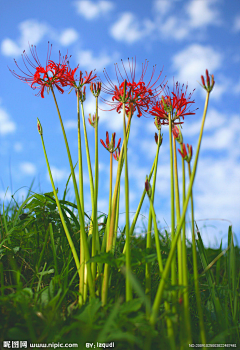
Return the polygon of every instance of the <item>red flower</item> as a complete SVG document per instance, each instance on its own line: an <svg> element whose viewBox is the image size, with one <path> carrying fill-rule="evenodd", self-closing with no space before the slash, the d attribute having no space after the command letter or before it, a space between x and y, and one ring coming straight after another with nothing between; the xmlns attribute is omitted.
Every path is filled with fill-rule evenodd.
<svg viewBox="0 0 240 350"><path fill-rule="evenodd" d="M180 127L176 125L175 125L172 131L174 138L181 144L183 143L183 139Z"/></svg>
<svg viewBox="0 0 240 350"><path fill-rule="evenodd" d="M62 57L59 51L59 63L56 63L50 60L52 45L50 47L48 42L48 49L45 69L41 64L37 55L36 46L31 45L30 51L34 61L31 61L25 51L23 51L22 58L25 66L28 72L25 72L20 68L15 59L14 61L17 66L24 76L18 75L13 69L13 71L9 69L13 75L22 81L27 83L33 90L38 89L39 91L36 95L41 95L42 98L44 98L44 91L54 87L54 86L62 93L64 92L63 87L67 86L65 79L65 73L67 68L68 58L67 54Z"/></svg>
<svg viewBox="0 0 240 350"><path fill-rule="evenodd" d="M187 91L188 85L183 93L184 83L181 88L178 82L173 86L173 90L174 91L170 92L169 87L163 89L164 94L161 99L157 101L150 112L153 115L159 119L158 121L163 125L169 124L169 118L168 114L171 113L171 119L173 124L183 124L180 120L182 116L183 120L185 115L195 115L194 111L190 112L189 109L189 105L193 104L195 101L191 101L192 94L191 92L187 98ZM176 122L177 118L179 121Z"/></svg>
<svg viewBox="0 0 240 350"><path fill-rule="evenodd" d="M83 79L83 74L81 70L79 73L79 75L75 74L79 67L79 65L74 69L72 70L69 66L65 73L65 80L68 86L72 87L76 89L81 89L85 84L89 84L96 79L97 75L95 73L94 75L92 70L88 75L87 71L85 71L86 74L84 78Z"/></svg>
<svg viewBox="0 0 240 350"><path fill-rule="evenodd" d="M107 131L106 134L106 145L102 139L100 139L100 141L104 147L106 149L111 153L115 152L119 147L120 146L121 138L120 138L116 147L115 146L115 137L116 135L115 131L112 135L112 138L110 143L109 140L109 135Z"/></svg>
<svg viewBox="0 0 240 350"><path fill-rule="evenodd" d="M187 143L188 153L187 152L186 147L184 142L183 145L183 152L182 152L178 149L179 152L184 160L186 160L189 164L192 158L192 148L191 144L190 147Z"/></svg>
<svg viewBox="0 0 240 350"><path fill-rule="evenodd" d="M132 113L137 110L138 114L136 115L139 117L148 112L150 107L160 93L162 89L161 84L154 88L160 77L162 72L161 71L159 75L154 83L151 83L156 69L155 65L149 82L147 86L143 80L147 70L148 64L147 60L142 67L142 73L139 82L135 82L135 78L136 60L131 62L128 58L130 76L127 72L122 61L122 63L124 72L126 76L126 80L123 76L117 64L115 64L115 68L118 84L119 85L114 85L105 69L104 74L107 81L108 85L103 83L102 91L107 94L111 96L111 101L108 101L102 98L103 101L113 107L109 110L116 110L119 114L121 110L124 103L127 113L131 110Z"/></svg>
<svg viewBox="0 0 240 350"><path fill-rule="evenodd" d="M214 75L211 75L211 82L210 84L210 79L209 74L207 68L206 70L206 77L207 87L205 84L205 80L202 74L201 78L202 84L202 85L204 89L210 93L211 92L213 88L215 83L214 79Z"/></svg>

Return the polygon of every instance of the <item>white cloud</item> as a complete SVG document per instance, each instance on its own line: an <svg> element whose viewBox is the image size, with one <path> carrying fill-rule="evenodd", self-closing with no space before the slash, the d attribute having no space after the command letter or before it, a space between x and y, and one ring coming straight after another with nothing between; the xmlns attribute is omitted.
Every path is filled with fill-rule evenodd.
<svg viewBox="0 0 240 350"><path fill-rule="evenodd" d="M78 33L72 28L68 28L63 31L59 39L59 42L64 46L70 45L75 42L78 38Z"/></svg>
<svg viewBox="0 0 240 350"><path fill-rule="evenodd" d="M136 17L133 13L129 12L126 12L121 15L119 19L110 29L110 33L113 38L119 41L124 41L130 44L139 40L150 34L154 28L154 24L149 20L144 20L140 23L136 18Z"/></svg>
<svg viewBox="0 0 240 350"><path fill-rule="evenodd" d="M11 121L10 117L6 111L0 107L0 135L4 135L15 132L16 128L16 124L12 121Z"/></svg>
<svg viewBox="0 0 240 350"><path fill-rule="evenodd" d="M98 57L93 51L89 50L82 50L78 52L77 56L77 60L79 64L81 69L82 66L90 71L95 69L97 70L101 70L111 63L116 55L110 56L104 52L102 52Z"/></svg>
<svg viewBox="0 0 240 350"><path fill-rule="evenodd" d="M193 28L199 28L203 27L207 25L218 24L219 22L219 14L216 8L211 8L215 1L209 1L189 1L189 2L187 6L186 11L189 16L189 25Z"/></svg>
<svg viewBox="0 0 240 350"><path fill-rule="evenodd" d="M112 2L110 1L98 1L97 3L89 0L80 0L82 1L77 1L73 4L77 7L77 12L88 20L92 20L102 15L106 14L112 10L114 6Z"/></svg>
<svg viewBox="0 0 240 350"><path fill-rule="evenodd" d="M169 13L169 11L172 6L172 2L168 0L156 0L154 3L154 11L160 12L158 13L161 15L165 15L168 11Z"/></svg>
<svg viewBox="0 0 240 350"><path fill-rule="evenodd" d="M30 175L35 175L36 173L36 166L32 163L28 162L24 162L20 164L20 169L23 174Z"/></svg>
<svg viewBox="0 0 240 350"><path fill-rule="evenodd" d="M237 15L234 20L233 29L236 33L237 32L240 31L240 15Z"/></svg>
<svg viewBox="0 0 240 350"><path fill-rule="evenodd" d="M67 181L67 180L69 176L69 172L65 169L60 169L54 166L51 166L51 171L53 178L54 181L60 182L64 180ZM49 182L50 180L48 172L47 171L46 177Z"/></svg>
<svg viewBox="0 0 240 350"><path fill-rule="evenodd" d="M18 40L14 41L8 38L4 39L1 44L1 50L3 55L10 56L14 56L20 55L23 51L23 50L28 48L29 44L31 45L35 45L39 43L45 35L46 34L48 33L50 29L49 29L48 25L39 22L35 20L27 20L19 24L20 36Z"/></svg>
<svg viewBox="0 0 240 350"><path fill-rule="evenodd" d="M155 29L160 32L161 38L167 40L168 38L172 38L179 41L187 38L191 36L196 33L202 36L204 34L201 32L196 32L197 29L201 29L205 28L210 25L219 25L220 21L218 10L213 6L215 2L214 0L207 1L190 1L186 2L185 6L181 6L182 2L175 2L176 9L175 9L174 13L178 12L178 15L168 17L166 14L174 4L174 1L156 1L154 4L154 9L156 13ZM162 24L159 27L159 22Z"/></svg>
<svg viewBox="0 0 240 350"><path fill-rule="evenodd" d="M77 120L67 120L64 125L65 129L68 130L75 129L76 131L77 127Z"/></svg>
<svg viewBox="0 0 240 350"><path fill-rule="evenodd" d="M207 69L211 75L215 70L220 69L223 58L221 54L215 50L210 46L205 46L198 44L192 44L180 52L175 55L172 60L173 62L173 69L177 71L177 76L175 80L178 80L181 84L188 82L190 87L196 87L197 81L201 81L201 75L204 75L205 70Z"/></svg>

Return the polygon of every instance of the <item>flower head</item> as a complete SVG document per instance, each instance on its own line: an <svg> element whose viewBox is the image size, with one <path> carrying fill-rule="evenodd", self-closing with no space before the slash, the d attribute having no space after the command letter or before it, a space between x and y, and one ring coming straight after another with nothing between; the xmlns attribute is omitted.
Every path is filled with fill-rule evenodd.
<svg viewBox="0 0 240 350"><path fill-rule="evenodd" d="M42 98L44 98L44 91L55 87L62 93L64 92L63 87L67 86L65 79L65 73L67 69L67 65L69 57L66 55L62 57L59 51L59 63L56 63L50 60L52 45L48 45L48 49L46 63L45 67L42 66L37 55L36 46L30 45L30 51L34 61L31 61L27 54L25 50L23 51L22 58L27 71L26 73L20 68L15 59L14 61L19 70L23 73L23 76L18 74L13 70L9 69L13 75L22 81L26 83L33 89L37 89L40 91L35 95L41 95Z"/></svg>
<svg viewBox="0 0 240 350"><path fill-rule="evenodd" d="M183 143L183 152L182 152L178 149L179 152L184 160L186 160L189 164L192 158L192 148L191 144L190 147L187 143L188 154L186 148L185 143Z"/></svg>
<svg viewBox="0 0 240 350"><path fill-rule="evenodd" d="M98 117L96 121L96 117L96 116L94 113L92 117L91 118L91 114L89 114L89 116L88 120L90 125L95 128L96 124L96 122L98 119L99 121L99 117Z"/></svg>
<svg viewBox="0 0 240 350"><path fill-rule="evenodd" d="M211 75L211 82L210 84L210 79L209 74L207 68L206 70L206 83L208 84L205 84L205 80L202 74L202 77L201 75L202 86L204 89L210 93L211 92L213 88L215 83L214 79L214 75Z"/></svg>
<svg viewBox="0 0 240 350"><path fill-rule="evenodd" d="M119 148L121 140L121 138L120 138L116 147L115 146L115 138L116 134L115 131L112 135L112 138L110 143L109 140L109 135L107 131L106 134L106 145L102 139L100 139L100 141L104 147L105 148L111 153L115 152L117 148Z"/></svg>
<svg viewBox="0 0 240 350"><path fill-rule="evenodd" d="M98 76L92 71L88 74L86 70L85 73L85 77L83 77L83 72L81 71L78 72L80 73L76 73L79 67L79 64L75 69L71 69L68 65L68 67L65 73L65 80L68 86L72 87L76 89L81 90L81 89L84 85L92 83L96 78Z"/></svg>
<svg viewBox="0 0 240 350"><path fill-rule="evenodd" d="M171 115L171 119L173 124L180 124L184 123L179 119L182 118L183 120L185 115L195 115L194 111L189 111L190 105L196 101L190 99L193 97L191 92L187 97L187 90L188 86L187 85L184 92L184 83L181 88L177 81L176 84L173 84L173 90L171 93L169 87L163 87L163 94L161 98L155 104L152 108L150 112L153 116L158 118L158 123L161 123L163 125L169 124L169 112Z"/></svg>
<svg viewBox="0 0 240 350"><path fill-rule="evenodd" d="M147 60L142 67L142 72L138 83L135 78L136 60L131 62L128 58L129 69L130 73L128 73L122 61L122 64L125 77L123 75L117 64L115 64L115 70L118 84L116 85L112 82L106 70L104 69L104 74L107 81L107 85L103 83L102 91L107 94L111 96L111 101L108 101L102 98L102 100L112 107L110 110L116 110L119 114L124 104L127 114L131 111L132 115L137 110L137 116L139 117L147 113L150 107L160 93L162 89L161 85L159 84L155 86L160 78L162 72L161 71L155 82L152 82L154 74L155 74L156 66L154 66L150 80L147 85L144 80L148 65Z"/></svg>
<svg viewBox="0 0 240 350"><path fill-rule="evenodd" d="M148 176L146 176L145 186L145 190L149 198L151 198L152 192L151 184L149 182Z"/></svg>
<svg viewBox="0 0 240 350"><path fill-rule="evenodd" d="M175 125L172 131L174 137L181 145L183 142L183 137L181 132L181 128L179 126Z"/></svg>

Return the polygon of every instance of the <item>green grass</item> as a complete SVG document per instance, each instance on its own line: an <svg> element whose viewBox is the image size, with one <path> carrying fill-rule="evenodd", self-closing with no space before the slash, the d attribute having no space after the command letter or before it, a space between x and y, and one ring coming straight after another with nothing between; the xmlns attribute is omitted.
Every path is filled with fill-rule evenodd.
<svg viewBox="0 0 240 350"><path fill-rule="evenodd" d="M156 326L152 328L146 316L146 309L150 309L155 297L160 280L154 232L151 238L151 248L146 250L146 235L136 237L133 232L130 242L132 270L130 276L134 299L125 303L125 272L126 258L122 252L125 244L124 228L117 239L114 253L103 253L90 259L103 268L103 264L107 263L111 266L109 282L108 303L103 308L100 299L94 297L79 309L77 301L79 290L79 281L75 263L58 213L53 193L31 195L21 206L13 201L5 208L1 203L0 230L0 308L1 312L0 325L0 344L7 340L28 340L29 342L44 343L60 342L65 343L77 343L79 349L84 349L86 343L107 342L115 341L115 349L170 349L166 323L169 318L173 324L176 344L182 344L182 349L189 348L188 344L184 343L184 332L182 328L184 312L182 299L174 301L172 291L185 287L172 286L170 279L165 289ZM217 249L204 248L200 232L197 232L197 252L199 281L207 343L236 343L240 348L239 329L239 281L240 249L233 244L232 229L230 225L228 235L228 248L225 252L221 246ZM191 242L187 244L187 256L190 312L193 343L201 343L193 274ZM66 223L75 247L79 247L79 222L75 203L67 201L65 191L64 198L60 201ZM163 265L164 267L171 247L171 236L166 230L163 234L159 232ZM151 296L145 296L145 263L151 263ZM99 237L102 244L104 225L99 225ZM171 305L171 311L167 312L164 306L166 301ZM86 232L88 232L89 217L85 216ZM101 274L95 281L97 287L101 280ZM88 236L88 244L91 245L91 236Z"/></svg>

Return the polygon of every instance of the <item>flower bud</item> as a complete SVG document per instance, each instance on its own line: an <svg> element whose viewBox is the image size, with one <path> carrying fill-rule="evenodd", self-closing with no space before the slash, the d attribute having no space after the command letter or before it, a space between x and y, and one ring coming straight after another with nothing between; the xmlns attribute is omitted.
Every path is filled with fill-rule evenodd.
<svg viewBox="0 0 240 350"><path fill-rule="evenodd" d="M178 144L182 144L183 143L183 139L180 127L179 128L176 124L172 131L174 138L180 143Z"/></svg>
<svg viewBox="0 0 240 350"><path fill-rule="evenodd" d="M40 122L38 118L37 119L37 125L38 131L41 136L43 135L42 127Z"/></svg>
<svg viewBox="0 0 240 350"><path fill-rule="evenodd" d="M151 198L152 193L152 189L148 179L148 176L146 176L145 187L146 193L147 193L149 198Z"/></svg>

